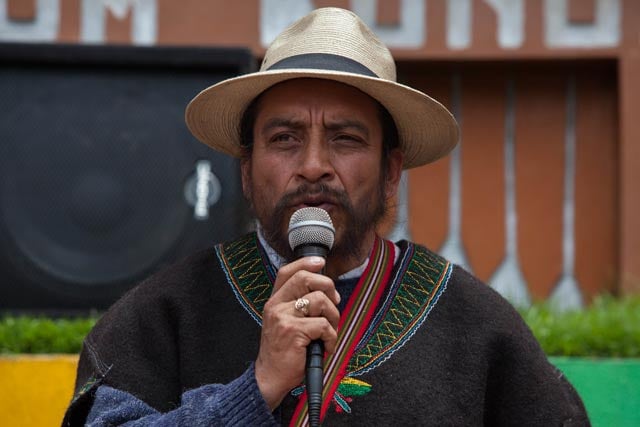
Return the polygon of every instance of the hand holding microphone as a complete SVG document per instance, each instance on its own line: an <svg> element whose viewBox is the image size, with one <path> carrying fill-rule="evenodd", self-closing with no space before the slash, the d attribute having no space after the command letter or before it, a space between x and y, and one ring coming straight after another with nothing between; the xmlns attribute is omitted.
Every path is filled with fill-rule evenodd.
<svg viewBox="0 0 640 427"><path fill-rule="evenodd" d="M309 207L296 210L290 220L288 234L290 245L297 259L308 256L318 256L325 258L333 245L335 232L330 216L326 211L320 208ZM322 404L324 344L321 340L312 340L307 349L306 368L306 387L308 398L309 425L313 427L320 425L320 415ZM307 315L309 300L300 297L295 304L295 308ZM324 269L319 273L324 274Z"/></svg>
<svg viewBox="0 0 640 427"><path fill-rule="evenodd" d="M325 350L330 353L334 351L337 338L337 328L340 315L336 306L339 302L339 296L331 279L321 274L324 264L312 242L318 241L313 238L309 240L295 240L294 252L301 251L314 256L303 256L279 269L271 296L264 306L261 339L259 352L255 365L255 373L258 386L269 407L273 410L292 389L301 383L305 375L305 366L308 344L313 340L318 340L325 345ZM315 236L316 232L311 230L319 224L308 223L293 227L292 235ZM315 365L321 367L323 351L315 349ZM322 373L319 373L319 389L321 394L322 386ZM303 219L307 221L319 221L314 217L309 218L305 215ZM320 240L320 246L331 247L326 245L326 240ZM299 302L296 310L296 302L307 299L308 303ZM319 227L326 229L326 224ZM315 225L310 229L305 226ZM311 381L318 385L318 380ZM300 217L294 214L293 219ZM320 210L327 216L326 211Z"/></svg>

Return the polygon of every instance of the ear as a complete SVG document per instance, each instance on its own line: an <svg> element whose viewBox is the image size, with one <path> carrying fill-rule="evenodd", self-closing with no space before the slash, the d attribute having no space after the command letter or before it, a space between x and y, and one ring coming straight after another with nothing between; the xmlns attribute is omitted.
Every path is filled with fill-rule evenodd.
<svg viewBox="0 0 640 427"><path fill-rule="evenodd" d="M246 199L249 200L251 199L251 158L250 157L246 158L242 158L240 162L241 176L242 185L243 193Z"/></svg>
<svg viewBox="0 0 640 427"><path fill-rule="evenodd" d="M385 194L387 199L391 199L396 195L402 172L403 159L403 155L399 148L391 150L388 157L387 174L385 186Z"/></svg>

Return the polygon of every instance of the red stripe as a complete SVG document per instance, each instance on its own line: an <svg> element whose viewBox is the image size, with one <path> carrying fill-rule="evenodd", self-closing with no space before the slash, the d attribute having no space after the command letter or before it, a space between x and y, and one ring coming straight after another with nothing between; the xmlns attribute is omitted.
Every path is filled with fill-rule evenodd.
<svg viewBox="0 0 640 427"><path fill-rule="evenodd" d="M344 376L349 362L355 350L355 347L362 337L373 315L385 288L384 284L388 282L393 266L393 262L384 262L388 260L382 260L381 267L386 267L382 275L381 285L377 287L375 295L368 309L361 318L360 325L355 336L351 341L351 345L347 349L346 355L341 360L341 365L336 376L334 381L330 383L326 397L323 401L323 407L321 413L321 419L323 419L331 401L339 385L341 380ZM387 244L389 250L388 253L390 259L393 260L395 250L392 243L384 241L382 244Z"/></svg>
<svg viewBox="0 0 640 427"><path fill-rule="evenodd" d="M323 406L321 410L321 419L324 419L327 410L334 395L345 373L349 362L355 351L355 347L362 337L372 317L390 277L395 256L395 248L392 243L376 238L369 262L344 310L339 323L339 347L336 353L330 356L325 362L325 374L324 378L325 384L323 392ZM301 397L289 425L295 426L297 421L301 421L303 425L308 425L307 398L305 391ZM349 319L347 330L343 331L342 328ZM354 306L357 312L352 313ZM382 279L379 278L382 270ZM382 245L386 246L386 252ZM355 329L355 335L351 332ZM372 291L376 293L371 296Z"/></svg>

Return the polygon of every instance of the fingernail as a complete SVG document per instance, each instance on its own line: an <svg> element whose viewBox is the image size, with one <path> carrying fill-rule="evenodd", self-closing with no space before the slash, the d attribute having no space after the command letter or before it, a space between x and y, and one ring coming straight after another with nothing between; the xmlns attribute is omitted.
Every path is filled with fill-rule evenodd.
<svg viewBox="0 0 640 427"><path fill-rule="evenodd" d="M336 299L336 304L339 304L341 300L341 297L338 291L335 291Z"/></svg>
<svg viewBox="0 0 640 427"><path fill-rule="evenodd" d="M316 265L320 265L324 263L324 259L321 257L315 256L311 256L309 260L312 264Z"/></svg>

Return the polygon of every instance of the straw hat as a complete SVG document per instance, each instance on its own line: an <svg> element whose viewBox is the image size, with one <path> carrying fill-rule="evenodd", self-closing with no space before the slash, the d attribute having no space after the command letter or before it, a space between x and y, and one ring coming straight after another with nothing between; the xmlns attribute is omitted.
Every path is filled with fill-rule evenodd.
<svg viewBox="0 0 640 427"><path fill-rule="evenodd" d="M422 92L396 82L395 63L388 49L362 21L352 12L337 8L322 8L315 10L290 26L277 37L267 50L260 71L220 82L200 92L187 106L185 118L188 128L197 139L217 150L235 157L241 156L240 139L240 121L245 110L254 98L273 85L288 80L298 78L320 78L344 83L360 90L380 102L389 112L395 121L399 135L400 147L404 154L403 168L407 169L432 162L446 155L458 141L458 128L455 120L446 108Z"/></svg>

